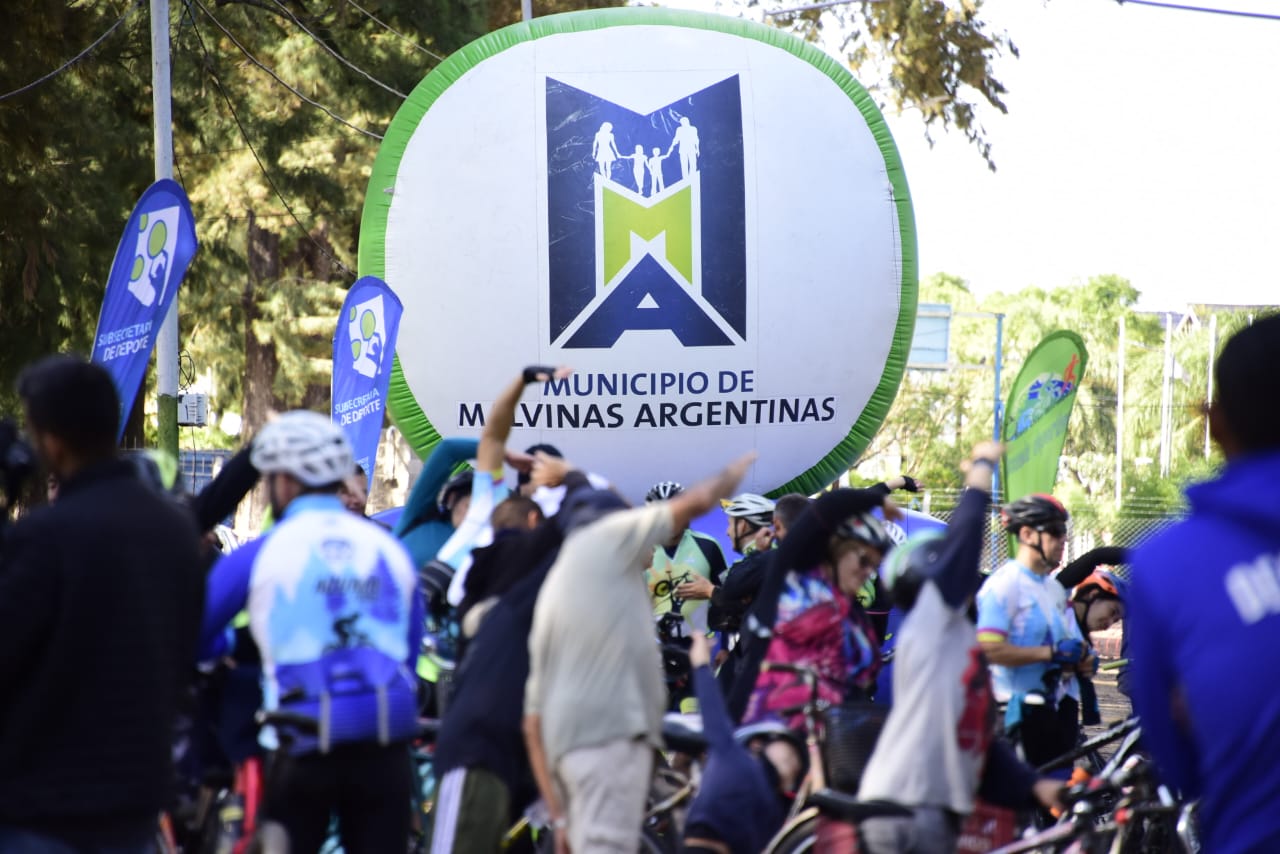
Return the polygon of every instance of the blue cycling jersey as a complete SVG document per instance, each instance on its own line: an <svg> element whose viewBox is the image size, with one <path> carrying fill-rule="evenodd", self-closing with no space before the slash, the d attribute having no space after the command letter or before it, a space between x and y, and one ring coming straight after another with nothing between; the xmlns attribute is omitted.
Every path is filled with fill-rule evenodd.
<svg viewBox="0 0 1280 854"><path fill-rule="evenodd" d="M221 632L235 614L247 606L251 632L262 656L264 705L268 710L283 707L317 719L320 727L319 737L297 739L296 751L325 750L333 743L364 741L387 743L412 737L417 723L417 686L413 668L421 638L423 617L415 570L406 549L383 528L346 511L334 495L306 495L292 501L280 522L263 538L221 559L209 575L200 649L206 656L214 651Z"/></svg>

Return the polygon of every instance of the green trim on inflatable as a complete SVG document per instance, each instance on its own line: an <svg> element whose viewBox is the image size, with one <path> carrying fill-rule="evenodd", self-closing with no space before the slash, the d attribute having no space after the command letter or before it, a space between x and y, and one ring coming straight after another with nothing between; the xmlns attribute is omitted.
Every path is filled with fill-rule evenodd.
<svg viewBox="0 0 1280 854"><path fill-rule="evenodd" d="M901 277L898 318L883 373L863 412L843 440L806 471L770 492L774 496L789 492L816 493L832 483L857 461L888 415L906 367L915 324L918 290L916 229L906 176L897 147L883 118L871 97L844 66L812 45L777 29L737 18L650 7L580 11L545 17L507 27L477 39L449 56L417 85L393 118L376 157L363 208L358 258L359 275L385 277L385 233L396 175L410 139L429 108L452 85L481 62L519 44L547 36L590 31L621 26L673 26L719 32L756 40L796 56L823 72L851 99L868 125L881 152L894 193L900 239ZM440 437L409 388L397 354L388 395L388 409L393 420L415 452L425 459Z"/></svg>

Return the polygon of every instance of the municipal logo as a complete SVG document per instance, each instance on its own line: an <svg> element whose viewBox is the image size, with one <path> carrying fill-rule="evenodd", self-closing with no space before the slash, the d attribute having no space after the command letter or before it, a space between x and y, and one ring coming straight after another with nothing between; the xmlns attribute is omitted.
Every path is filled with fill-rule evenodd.
<svg viewBox="0 0 1280 854"><path fill-rule="evenodd" d="M145 213L140 216L129 280L127 284L128 292L143 306L149 307L163 300L170 276L173 253L177 242L180 210L176 205Z"/></svg>
<svg viewBox="0 0 1280 854"><path fill-rule="evenodd" d="M379 294L371 299L351 307L348 312L347 325L354 371L366 377L373 378L380 372L385 353L384 334L385 327L383 296Z"/></svg>
<svg viewBox="0 0 1280 854"><path fill-rule="evenodd" d="M1027 388L1016 417L1012 434L1007 439L1015 438L1025 433L1057 402L1067 397L1075 391L1078 383L1077 372L1079 361L1079 355L1073 352L1068 363L1060 374L1053 372L1045 373L1035 377Z"/></svg>
<svg viewBox="0 0 1280 854"><path fill-rule="evenodd" d="M610 348L628 331L668 330L683 347L732 346L746 339L746 249L742 112L739 75L733 75L654 110L634 109L548 76L545 81L550 344L567 349Z"/></svg>

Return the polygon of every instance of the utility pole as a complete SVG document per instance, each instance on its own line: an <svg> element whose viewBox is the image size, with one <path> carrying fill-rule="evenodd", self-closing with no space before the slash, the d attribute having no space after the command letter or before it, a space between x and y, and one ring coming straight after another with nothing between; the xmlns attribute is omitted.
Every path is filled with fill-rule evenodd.
<svg viewBox="0 0 1280 854"><path fill-rule="evenodd" d="M1209 459L1211 455L1211 434L1208 415L1208 406L1212 405L1214 390L1214 373L1218 334L1217 321L1217 314L1210 314L1210 339L1208 356L1207 385L1205 405L1204 458Z"/></svg>
<svg viewBox="0 0 1280 854"><path fill-rule="evenodd" d="M1172 313L1165 313L1165 333L1161 407L1160 474L1162 478L1168 478L1171 466L1171 456L1172 384L1173 364L1172 347Z"/></svg>
<svg viewBox="0 0 1280 854"><path fill-rule="evenodd" d="M1122 501L1123 488L1122 481L1123 476L1124 396L1124 387L1126 363L1126 317L1122 313L1119 319L1118 366L1117 383L1115 454L1115 504L1118 511Z"/></svg>
<svg viewBox="0 0 1280 854"><path fill-rule="evenodd" d="M522 16L522 21L526 22L531 20L533 16L532 7L532 0L522 0L521 4Z"/></svg>
<svg viewBox="0 0 1280 854"><path fill-rule="evenodd" d="M172 138L169 0L150 0L155 170L156 180L173 178L173 142ZM177 397L178 391L178 296L176 293L170 309L162 323L156 341L159 449L178 457Z"/></svg>

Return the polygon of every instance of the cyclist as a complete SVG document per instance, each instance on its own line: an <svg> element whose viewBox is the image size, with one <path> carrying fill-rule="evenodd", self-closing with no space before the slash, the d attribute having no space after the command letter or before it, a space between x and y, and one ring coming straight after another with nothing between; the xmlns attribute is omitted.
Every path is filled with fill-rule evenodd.
<svg viewBox="0 0 1280 854"><path fill-rule="evenodd" d="M1050 495L1032 494L1006 505L1001 512L1004 528L1018 539L1016 556L986 579L977 596L979 639L991 664L996 700L1006 704L1005 728L1018 740L1028 761L1037 766L1073 748L1078 735L1080 694L1076 671L1092 672L1096 662L1067 606L1066 591L1049 573L1060 563L1065 543L1068 514L1063 505Z"/></svg>
<svg viewBox="0 0 1280 854"><path fill-rule="evenodd" d="M897 607L906 614L897 635L893 681L894 705L861 780L858 796L860 800L893 802L911 808L911 817L874 817L861 822L861 843L868 854L928 854L955 850L961 819L975 808L975 793L993 804L1014 808L1034 805L1033 797L1046 806L1054 805L1061 782L1036 780L1033 770L1017 760L1008 744L996 739L996 712L984 658L967 611L981 580L979 566L993 474L1000 461L1001 445L988 441L978 444L962 468L966 489L945 532L920 533L895 549L882 567L882 577Z"/></svg>
<svg viewBox="0 0 1280 854"><path fill-rule="evenodd" d="M773 540L772 523L774 502L766 497L751 493L743 493L722 503L722 508L728 518L727 534L734 548L742 557L726 569L716 584L700 575L677 587L676 595L682 599L710 599L707 616L708 628L718 631L735 631L746 603L737 598L724 596L722 586L736 570L750 571L746 564L757 562L758 557L771 548Z"/></svg>
<svg viewBox="0 0 1280 854"><path fill-rule="evenodd" d="M1142 722L1143 738L1165 779L1189 798L1199 797L1204 850L1223 853L1280 851L1280 695L1275 678L1280 668L1280 397L1276 393L1276 366L1280 361L1280 315L1260 318L1231 337L1222 350L1215 369L1215 397L1208 410L1209 427L1227 462L1218 478L1188 489L1189 516L1143 544L1134 553L1127 618L1132 656L1132 700Z"/></svg>
<svg viewBox="0 0 1280 854"><path fill-rule="evenodd" d="M651 564L644 576L649 589L655 617L679 613L681 619L678 629L679 637L687 637L694 633L707 631L708 603L711 593L726 569L726 563L718 541L713 537L691 530L686 522L673 531L670 539L654 548ZM673 481L663 481L653 486L645 496L646 505L673 499L683 493L683 486Z"/></svg>
<svg viewBox="0 0 1280 854"><path fill-rule="evenodd" d="M298 712L318 721L318 736L297 735L287 755L276 755L263 805L263 816L284 826L295 852L317 851L326 837L331 813L336 813L344 848L353 851L402 850L409 833L413 775L407 746L417 729L415 664L423 620L416 575L408 552L388 531L347 511L336 494L354 466L351 449L341 428L317 413L295 410L265 426L252 443L252 463L265 479L276 524L266 535L223 558L209 575L201 645L208 658L232 615L247 606L251 632L262 655L265 708ZM271 748L273 733L267 732L263 742Z"/></svg>
<svg viewBox="0 0 1280 854"><path fill-rule="evenodd" d="M819 497L788 534L779 551L772 557L757 603L744 628L755 638L733 686L730 707L743 703L743 723L778 717L780 709L796 707L805 700L805 689L786 674L775 672L756 673L760 659L808 666L819 672L819 697L833 703L870 696L880 664L879 640L863 608L856 601L857 593L892 545L882 523L867 511L882 505L890 515L897 511L886 495L874 490L839 489Z"/></svg>
<svg viewBox="0 0 1280 854"><path fill-rule="evenodd" d="M657 546L733 492L755 457L748 453L711 478L672 498L629 510L615 492L582 489L564 515L566 540L538 595L529 641L530 669L525 692L523 726L532 769L556 830L558 851L568 842L572 851L636 851L655 748L662 747L661 728L665 694L658 646L654 641L651 604L642 573Z"/></svg>
<svg viewBox="0 0 1280 854"><path fill-rule="evenodd" d="M1104 631L1124 619L1125 605L1128 586L1126 581L1109 569L1102 568L1096 570L1074 588L1071 597L1072 608L1082 634L1087 637L1090 633Z"/></svg>

